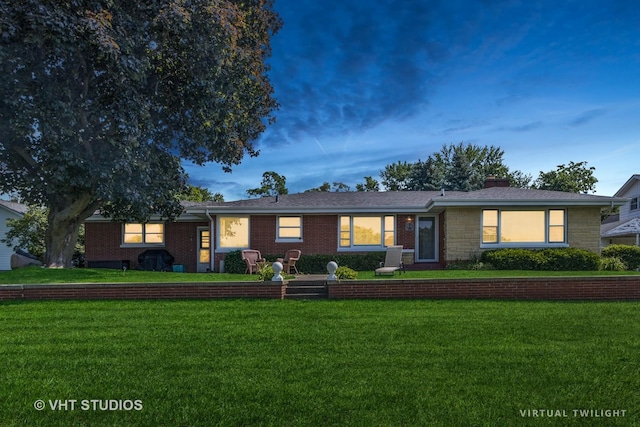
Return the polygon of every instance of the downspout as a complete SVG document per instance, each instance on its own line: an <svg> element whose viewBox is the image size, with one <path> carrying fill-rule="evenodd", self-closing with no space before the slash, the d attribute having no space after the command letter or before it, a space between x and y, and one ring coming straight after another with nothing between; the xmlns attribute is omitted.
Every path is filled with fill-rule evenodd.
<svg viewBox="0 0 640 427"><path fill-rule="evenodd" d="M214 246L216 241L214 233L214 220L210 214L208 209L206 209L205 214L209 220L210 234L210 252L211 250L210 259L210 271L215 272L214 266L215 264L215 248Z"/></svg>

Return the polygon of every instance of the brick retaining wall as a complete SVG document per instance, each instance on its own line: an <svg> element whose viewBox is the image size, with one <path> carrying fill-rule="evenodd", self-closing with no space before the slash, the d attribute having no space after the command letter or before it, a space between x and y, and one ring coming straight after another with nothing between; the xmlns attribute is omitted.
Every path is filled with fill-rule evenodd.
<svg viewBox="0 0 640 427"><path fill-rule="evenodd" d="M495 299L518 300L640 300L640 276L622 276L616 277L608 276L606 277L563 277L529 278L471 279L445 279L423 280L416 279L400 280L383 280L330 282L328 288L329 299Z"/></svg>
<svg viewBox="0 0 640 427"><path fill-rule="evenodd" d="M328 284L328 299L491 299L514 300L640 300L640 276L600 277L501 278L497 279L385 279L332 282ZM102 284L17 285L0 285L0 301L25 299L34 300L75 299L183 299L250 298L283 299L287 283L271 282L264 283L252 282L237 283L216 283Z"/></svg>
<svg viewBox="0 0 640 427"><path fill-rule="evenodd" d="M71 284L49 285L0 285L0 301L5 300L28 299L33 300L88 299L176 299L191 298L195 299L208 298L252 298L283 299L284 286L280 283L266 283L251 282L249 283L191 283L187 284L171 283L147 284Z"/></svg>

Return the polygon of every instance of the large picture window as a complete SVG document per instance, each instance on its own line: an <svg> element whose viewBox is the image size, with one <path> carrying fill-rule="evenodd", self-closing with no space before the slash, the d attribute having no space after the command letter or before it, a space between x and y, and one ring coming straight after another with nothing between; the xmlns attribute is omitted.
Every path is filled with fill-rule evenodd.
<svg viewBox="0 0 640 427"><path fill-rule="evenodd" d="M531 245L560 244L566 242L566 216L564 210L556 209L548 210L483 210L482 217L482 244L489 244L504 245L517 244Z"/></svg>
<svg viewBox="0 0 640 427"><path fill-rule="evenodd" d="M245 216L221 216L219 219L219 247L222 249L230 249L249 248L249 218Z"/></svg>
<svg viewBox="0 0 640 427"><path fill-rule="evenodd" d="M131 223L127 224L124 224L123 237L123 245L164 245L164 224L160 223L150 223L142 224Z"/></svg>
<svg viewBox="0 0 640 427"><path fill-rule="evenodd" d="M340 232L339 239L339 244L340 248L360 248L371 247L382 248L386 246L393 245L395 241L395 216L341 216L339 219Z"/></svg>

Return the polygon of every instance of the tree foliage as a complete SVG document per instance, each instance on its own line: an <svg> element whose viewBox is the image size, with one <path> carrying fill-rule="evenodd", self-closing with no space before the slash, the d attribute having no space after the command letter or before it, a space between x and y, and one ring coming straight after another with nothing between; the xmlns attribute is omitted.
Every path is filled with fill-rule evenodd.
<svg viewBox="0 0 640 427"><path fill-rule="evenodd" d="M412 190L417 191L437 191L441 189L460 191L471 191L483 188L486 177L491 175L496 177L509 178L513 186L527 187L531 177L519 171L511 171L503 161L504 151L498 147L490 146L491 147L460 143L456 144L443 145L440 151L434 153L425 160L419 160L415 163L399 162L387 166L381 172L382 182L386 189L392 191Z"/></svg>
<svg viewBox="0 0 640 427"><path fill-rule="evenodd" d="M533 187L538 189L545 190L561 191L577 193L595 193L595 185L598 180L594 177L595 166L588 167L586 161L576 163L572 161L568 165L562 164L557 166L556 170L545 172L541 171L539 176L534 182Z"/></svg>
<svg viewBox="0 0 640 427"><path fill-rule="evenodd" d="M153 0L142 2L119 0L100 2L88 0L51 1L45 0L8 0L0 3L0 168L0 192L16 192L23 202L49 208L45 263L49 266L69 266L80 224L98 208L114 220L144 221L156 214L172 219L181 210L176 194L185 190L186 178L180 159L200 164L217 161L226 170L239 163L245 154L258 155L252 143L263 131L277 105L267 74L266 58L270 55L270 37L279 29L281 22L272 8L272 0Z"/></svg>
<svg viewBox="0 0 640 427"><path fill-rule="evenodd" d="M305 192L347 192L351 191L350 186L344 183L340 182L334 182L331 185L329 182L325 182L318 187L313 188L305 190Z"/></svg>
<svg viewBox="0 0 640 427"><path fill-rule="evenodd" d="M365 182L356 184L356 191L365 192L376 192L380 191L380 186L378 181L372 177L370 176L364 176Z"/></svg>
<svg viewBox="0 0 640 427"><path fill-rule="evenodd" d="M224 202L224 197L221 193L217 193L213 194L206 188L192 185L188 185L187 190L183 192L178 195L179 200L183 201L202 202L212 201L219 202Z"/></svg>
<svg viewBox="0 0 640 427"><path fill-rule="evenodd" d="M256 188L247 190L248 197L264 197L288 194L288 190L286 187L286 177L279 174L273 171L268 171L263 173L262 177L261 186Z"/></svg>

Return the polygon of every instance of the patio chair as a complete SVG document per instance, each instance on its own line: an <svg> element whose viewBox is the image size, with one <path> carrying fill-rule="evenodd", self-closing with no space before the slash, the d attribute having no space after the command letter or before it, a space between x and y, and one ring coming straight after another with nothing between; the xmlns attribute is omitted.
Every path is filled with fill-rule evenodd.
<svg viewBox="0 0 640 427"><path fill-rule="evenodd" d="M245 262L246 266L245 274L251 274L259 272L260 265L259 263L264 261L259 250L242 250L241 255L243 261Z"/></svg>
<svg viewBox="0 0 640 427"><path fill-rule="evenodd" d="M382 262L379 268L375 270L375 275L379 275L388 274L395 275L396 270L403 270L404 266L402 262L402 254L403 246L388 246L387 249L384 264Z"/></svg>
<svg viewBox="0 0 640 427"><path fill-rule="evenodd" d="M299 259L301 255L301 250L291 249L286 252L284 258L278 258L278 261L282 263L283 267L283 272L288 273L286 274L291 274L291 268L295 269L294 270L295 274L300 274L295 264Z"/></svg>

